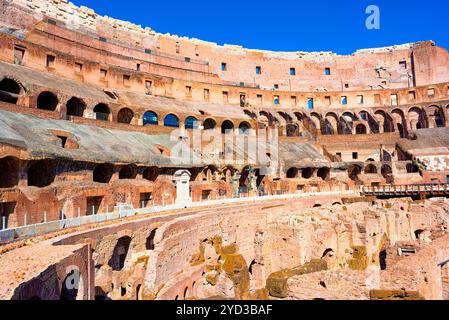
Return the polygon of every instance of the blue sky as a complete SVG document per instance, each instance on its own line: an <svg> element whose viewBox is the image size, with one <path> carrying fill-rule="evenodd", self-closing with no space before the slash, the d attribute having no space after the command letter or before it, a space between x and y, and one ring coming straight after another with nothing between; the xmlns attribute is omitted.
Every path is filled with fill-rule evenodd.
<svg viewBox="0 0 449 320"><path fill-rule="evenodd" d="M449 49L449 0L443 0L332 0L282 0L262 1L228 0L224 1L212 0L185 0L181 1L145 0L70 0L77 5L84 5L94 9L97 13L147 26L160 33L168 33L192 37L221 44L236 44L249 48L279 51L331 51L341 54L350 54L358 49L385 46L423 40L433 40L439 45ZM380 8L381 18L380 30L367 30L364 22L368 16L365 12L366 7L373 4Z"/></svg>

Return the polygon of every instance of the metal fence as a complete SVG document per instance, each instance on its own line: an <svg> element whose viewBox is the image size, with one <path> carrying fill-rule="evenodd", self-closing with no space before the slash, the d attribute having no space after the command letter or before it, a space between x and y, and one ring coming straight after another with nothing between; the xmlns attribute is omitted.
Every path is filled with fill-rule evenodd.
<svg viewBox="0 0 449 320"><path fill-rule="evenodd" d="M44 211L44 222L27 225L27 214L24 212L24 225L19 227L9 228L3 228L0 231L0 244L23 238L35 236L68 228L71 228L129 217L139 215L149 215L180 209L219 205L271 200L294 199L328 196L336 195L340 196L344 195L351 196L355 195L355 191L337 191L335 192L305 193L262 196L248 197L230 198L178 204L170 204L162 206L154 206L135 209L131 205L123 204L115 207L113 212L97 213L98 208L91 209L94 214L85 215L81 216L78 208L78 216L73 218L66 218L63 211L60 215L60 220L52 221L46 221L46 214Z"/></svg>

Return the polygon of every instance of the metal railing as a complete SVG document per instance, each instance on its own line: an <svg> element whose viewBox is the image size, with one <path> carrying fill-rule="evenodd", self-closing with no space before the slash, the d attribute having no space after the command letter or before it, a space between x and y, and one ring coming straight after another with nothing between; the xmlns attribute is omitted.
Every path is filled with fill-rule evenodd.
<svg viewBox="0 0 449 320"><path fill-rule="evenodd" d="M441 183L442 184L424 184L402 185L393 185L371 186L366 186L362 188L362 193L367 194L408 194L431 193L449 193L449 184L445 184Z"/></svg>
<svg viewBox="0 0 449 320"><path fill-rule="evenodd" d="M2 244L16 240L39 235L69 228L79 227L84 225L93 224L129 217L141 215L151 215L179 209L192 208L207 206L214 206L228 204L245 203L249 202L304 198L330 196L354 196L357 192L350 190L348 191L334 191L326 192L286 194L265 196L227 198L197 202L168 204L155 206L154 203L149 207L135 209L131 205L123 204L115 207L113 212L99 213L81 216L79 208L77 211L77 216L72 218L66 218L64 212L61 212L59 220L51 221L46 221L47 214L44 211L44 222L33 224L27 224L27 212L24 213L24 225L19 227L5 228L0 231L0 244ZM93 212L96 212L96 207Z"/></svg>

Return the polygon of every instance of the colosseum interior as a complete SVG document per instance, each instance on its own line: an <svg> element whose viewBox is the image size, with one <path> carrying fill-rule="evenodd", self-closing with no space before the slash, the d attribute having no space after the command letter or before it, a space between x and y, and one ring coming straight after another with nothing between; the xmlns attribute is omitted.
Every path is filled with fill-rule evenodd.
<svg viewBox="0 0 449 320"><path fill-rule="evenodd" d="M232 299L255 300L448 300L449 296L449 52L431 41L360 50L346 57L329 52L275 52L249 49L160 33L95 13L89 8L76 6L66 0L0 0L0 300L169 300Z"/></svg>

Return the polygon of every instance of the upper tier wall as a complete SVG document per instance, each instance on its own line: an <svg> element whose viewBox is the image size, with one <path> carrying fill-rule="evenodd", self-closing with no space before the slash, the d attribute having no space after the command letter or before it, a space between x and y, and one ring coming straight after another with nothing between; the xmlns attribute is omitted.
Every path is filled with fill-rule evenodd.
<svg viewBox="0 0 449 320"><path fill-rule="evenodd" d="M56 19L58 24L63 24L66 28L76 30L78 34L84 34L106 39L106 43L116 43L122 46L121 53L135 59L142 59L142 52L150 49L154 60L158 63L179 68L198 71L217 76L223 82L243 83L252 86L258 86L263 89L273 89L275 85L282 91L332 91L359 90L382 88L402 88L410 86L420 86L449 81L449 56L446 50L436 46L431 42L426 42L376 49L360 50L350 56L339 56L329 52L310 53L298 52L274 52L258 50L248 50L239 46L219 45L194 39L159 34L148 28L144 29L131 23L100 16L85 7L78 8L65 0L46 1L42 0L0 0L1 20L5 26L23 30L31 30L37 22L49 17ZM203 81L214 82L214 77L207 77ZM330 68L330 75L325 75L325 68ZM226 70L222 72L222 63L226 63ZM261 73L256 75L256 67L260 67ZM290 68L294 68L295 75L290 74ZM185 62L184 58L189 58L191 62ZM175 72L174 78L179 78Z"/></svg>

